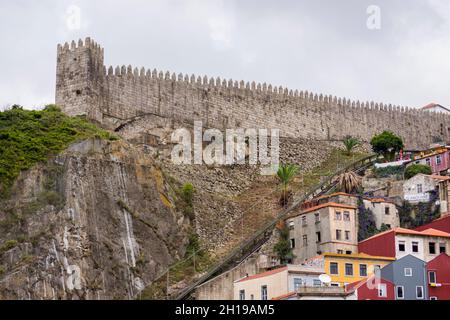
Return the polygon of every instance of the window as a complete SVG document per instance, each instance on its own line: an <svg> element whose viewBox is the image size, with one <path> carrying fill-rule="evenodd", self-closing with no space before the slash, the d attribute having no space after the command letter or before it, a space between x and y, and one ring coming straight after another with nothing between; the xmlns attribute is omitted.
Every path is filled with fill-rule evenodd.
<svg viewBox="0 0 450 320"><path fill-rule="evenodd" d="M378 297L385 298L387 297L387 288L386 284L379 284L378 287Z"/></svg>
<svg viewBox="0 0 450 320"><path fill-rule="evenodd" d="M380 274L381 266L379 265L374 265L374 273L375 275L379 275Z"/></svg>
<svg viewBox="0 0 450 320"><path fill-rule="evenodd" d="M436 246L435 242L429 242L429 254L436 254Z"/></svg>
<svg viewBox="0 0 450 320"><path fill-rule="evenodd" d="M436 158L436 165L440 165L442 162L442 160L441 155L437 155Z"/></svg>
<svg viewBox="0 0 450 320"><path fill-rule="evenodd" d="M351 255L352 253L352 251L346 251L346 255Z"/></svg>
<svg viewBox="0 0 450 320"><path fill-rule="evenodd" d="M446 244L444 243L440 243L439 246L439 252L440 254L445 253L446 253Z"/></svg>
<svg viewBox="0 0 450 320"><path fill-rule="evenodd" d="M335 211L335 220L342 220L342 216L341 212L337 211L336 213Z"/></svg>
<svg viewBox="0 0 450 320"><path fill-rule="evenodd" d="M322 285L322 284L321 280L317 279L313 279L313 286L316 287L321 287Z"/></svg>
<svg viewBox="0 0 450 320"><path fill-rule="evenodd" d="M333 287L338 287L341 285L338 283L331 283L330 286Z"/></svg>
<svg viewBox="0 0 450 320"><path fill-rule="evenodd" d="M397 299L404 299L404 287L402 286L397 286L396 289L396 295Z"/></svg>
<svg viewBox="0 0 450 320"><path fill-rule="evenodd" d="M239 300L245 300L245 290L240 290L239 293Z"/></svg>
<svg viewBox="0 0 450 320"><path fill-rule="evenodd" d="M417 193L422 193L423 191L423 189L422 184L418 184L417 187Z"/></svg>
<svg viewBox="0 0 450 320"><path fill-rule="evenodd" d="M319 223L320 221L320 214L319 213L315 213L315 223Z"/></svg>
<svg viewBox="0 0 450 320"><path fill-rule="evenodd" d="M267 300L268 296L267 298L267 286L265 285L261 287L261 300Z"/></svg>
<svg viewBox="0 0 450 320"><path fill-rule="evenodd" d="M350 240L350 231L345 231L345 238L346 240Z"/></svg>
<svg viewBox="0 0 450 320"><path fill-rule="evenodd" d="M345 274L348 276L353 276L353 264L347 263L345 265Z"/></svg>
<svg viewBox="0 0 450 320"><path fill-rule="evenodd" d="M412 250L414 253L418 253L419 251L419 243L417 242L412 242Z"/></svg>
<svg viewBox="0 0 450 320"><path fill-rule="evenodd" d="M429 280L429 284L436 284L436 272L434 271L429 271L428 276Z"/></svg>
<svg viewBox="0 0 450 320"><path fill-rule="evenodd" d="M344 221L350 221L350 212L346 211L344 213Z"/></svg>
<svg viewBox="0 0 450 320"><path fill-rule="evenodd" d="M341 240L341 230L336 230L336 240Z"/></svg>
<svg viewBox="0 0 450 320"><path fill-rule="evenodd" d="M367 277L367 265L365 264L360 264L359 267L359 273L361 277Z"/></svg>
<svg viewBox="0 0 450 320"><path fill-rule="evenodd" d="M334 275L338 275L339 273L338 267L338 263L332 262L330 264L330 274Z"/></svg>
<svg viewBox="0 0 450 320"><path fill-rule="evenodd" d="M316 232L316 242L319 243L321 242L321 232Z"/></svg>
<svg viewBox="0 0 450 320"><path fill-rule="evenodd" d="M398 248L399 251L401 252L405 252L405 241L399 241Z"/></svg>
<svg viewBox="0 0 450 320"><path fill-rule="evenodd" d="M303 280L300 278L294 278L294 290L298 290L302 285L303 284Z"/></svg>
<svg viewBox="0 0 450 320"><path fill-rule="evenodd" d="M431 160L432 159L428 158L426 160L426 165L431 166Z"/></svg>
<svg viewBox="0 0 450 320"><path fill-rule="evenodd" d="M429 298L431 299L429 300L438 300L438 298L434 296Z"/></svg>
<svg viewBox="0 0 450 320"><path fill-rule="evenodd" d="M307 226L307 217L306 216L302 216L302 226Z"/></svg>
<svg viewBox="0 0 450 320"><path fill-rule="evenodd" d="M251 300L254 300L254 296L255 295L251 294Z"/></svg>
<svg viewBox="0 0 450 320"><path fill-rule="evenodd" d="M385 209L385 215L390 215L390 207L386 206Z"/></svg>
<svg viewBox="0 0 450 320"><path fill-rule="evenodd" d="M303 238L303 246L307 246L308 244L308 242L307 235L303 235L302 240Z"/></svg>
<svg viewBox="0 0 450 320"><path fill-rule="evenodd" d="M343 250L339 250L341 249L337 250L337 253L340 254L344 254Z"/></svg>
<svg viewBox="0 0 450 320"><path fill-rule="evenodd" d="M290 230L294 230L295 226L295 222L293 221L289 221L289 228Z"/></svg>
<svg viewBox="0 0 450 320"><path fill-rule="evenodd" d="M424 290L423 286L416 286L416 298L419 299L424 299L424 295L423 288Z"/></svg>
<svg viewBox="0 0 450 320"><path fill-rule="evenodd" d="M295 239L290 239L291 248L295 248Z"/></svg>
<svg viewBox="0 0 450 320"><path fill-rule="evenodd" d="M412 268L404 268L404 276L411 277L412 277Z"/></svg>

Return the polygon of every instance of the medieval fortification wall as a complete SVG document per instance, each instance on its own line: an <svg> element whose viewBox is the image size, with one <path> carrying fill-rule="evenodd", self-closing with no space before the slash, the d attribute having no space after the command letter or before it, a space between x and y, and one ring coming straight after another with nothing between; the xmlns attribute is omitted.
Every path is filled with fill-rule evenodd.
<svg viewBox="0 0 450 320"><path fill-rule="evenodd" d="M88 38L83 42L58 45L57 68L56 103L69 115L84 115L110 129L114 129L129 122L147 115L155 115L169 118L178 121L192 123L196 120L202 120L205 127L212 127L221 129L238 127L245 128L278 128L282 136L308 138L322 140L338 140L350 134L367 142L375 134L385 130L390 130L403 137L408 148L425 147L437 140L450 141L450 116L382 103L351 101L347 99L328 95L316 94L263 84L247 83L229 80L173 74L134 68L125 66L107 69L104 65L104 49Z"/></svg>

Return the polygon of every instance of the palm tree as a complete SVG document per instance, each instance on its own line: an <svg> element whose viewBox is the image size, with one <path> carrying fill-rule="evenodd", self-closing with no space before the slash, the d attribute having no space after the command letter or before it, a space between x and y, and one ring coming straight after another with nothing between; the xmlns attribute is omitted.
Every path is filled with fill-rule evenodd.
<svg viewBox="0 0 450 320"><path fill-rule="evenodd" d="M360 188L362 180L360 176L356 173L352 171L348 171L343 173L338 177L338 185L341 192L350 193L352 193L356 191Z"/></svg>
<svg viewBox="0 0 450 320"><path fill-rule="evenodd" d="M347 155L351 155L353 149L360 144L359 140L350 136L347 136L343 141L344 147L345 145L346 153Z"/></svg>
<svg viewBox="0 0 450 320"><path fill-rule="evenodd" d="M287 203L287 196L288 188L289 184L297 174L299 169L297 166L290 164L288 165L281 165L278 170L277 175L282 185L283 194L282 197L281 201L284 207Z"/></svg>

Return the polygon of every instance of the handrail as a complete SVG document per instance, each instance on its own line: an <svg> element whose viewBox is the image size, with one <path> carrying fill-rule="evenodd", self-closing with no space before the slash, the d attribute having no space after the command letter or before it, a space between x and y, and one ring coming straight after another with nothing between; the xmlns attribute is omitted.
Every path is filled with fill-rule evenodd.
<svg viewBox="0 0 450 320"><path fill-rule="evenodd" d="M261 247L266 242L277 223L283 219L292 211L296 209L301 203L325 193L337 184L336 180L333 184L334 178L343 173L352 169L353 170L359 171L371 166L383 157L374 154L357 161L335 172L324 181L312 188L305 194L293 202L293 204L287 208L281 211L279 215L273 220L268 223L254 234L251 238L245 241L230 253L218 264L192 284L186 288L180 291L176 298L177 300L181 300L188 296L196 287L205 282L215 275L235 259L240 259L236 263L236 265L247 259L248 255L242 254L246 251L250 252L250 254ZM245 250L252 245L251 250ZM270 230L270 234L266 233Z"/></svg>

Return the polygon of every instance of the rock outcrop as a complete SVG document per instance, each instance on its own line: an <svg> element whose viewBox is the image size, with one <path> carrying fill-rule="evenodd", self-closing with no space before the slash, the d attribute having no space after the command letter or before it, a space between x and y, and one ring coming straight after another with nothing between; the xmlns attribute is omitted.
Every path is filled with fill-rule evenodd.
<svg viewBox="0 0 450 320"><path fill-rule="evenodd" d="M131 299L172 263L184 256L191 220L176 210L173 189L151 157L124 141L107 142L102 140L88 140L72 146L62 154L41 165L22 173L14 185L11 198L2 202L0 212L0 299Z"/></svg>

